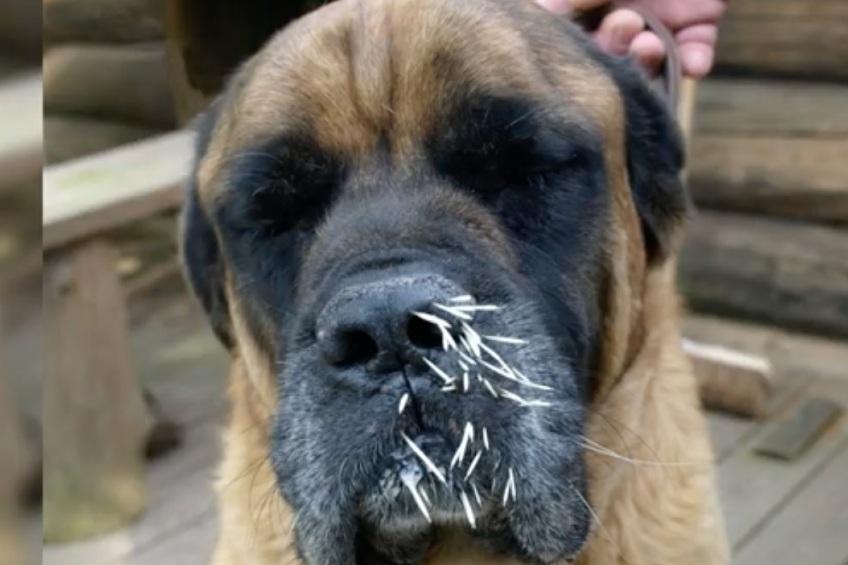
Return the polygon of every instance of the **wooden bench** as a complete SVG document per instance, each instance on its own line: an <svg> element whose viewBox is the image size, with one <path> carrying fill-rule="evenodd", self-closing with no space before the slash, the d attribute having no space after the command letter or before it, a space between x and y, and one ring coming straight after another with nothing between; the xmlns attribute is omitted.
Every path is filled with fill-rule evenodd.
<svg viewBox="0 0 848 565"><path fill-rule="evenodd" d="M103 236L107 231L177 207L182 199L182 185L190 166L192 133L179 131L44 169L43 211L45 346L44 427L45 463L44 486L44 541L58 542L89 537L124 525L145 510L147 502L144 478L144 445L153 424L131 357L127 303L116 265L117 252Z"/></svg>

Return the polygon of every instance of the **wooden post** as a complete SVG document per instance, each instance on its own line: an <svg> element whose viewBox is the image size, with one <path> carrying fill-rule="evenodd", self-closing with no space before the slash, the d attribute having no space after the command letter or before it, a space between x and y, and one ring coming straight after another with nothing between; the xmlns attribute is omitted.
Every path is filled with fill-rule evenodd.
<svg viewBox="0 0 848 565"><path fill-rule="evenodd" d="M4 372L5 366L0 352L0 451L3 455L0 471L0 562L10 565L21 565L25 563L24 525L22 502L27 478L33 467L34 457L30 446L26 440L22 424L22 417L7 385ZM0 339L0 345L5 340Z"/></svg>
<svg viewBox="0 0 848 565"><path fill-rule="evenodd" d="M43 536L46 543L66 542L104 533L126 525L146 510L147 496L144 474L144 441L150 425L140 387L130 363L131 356L126 306L115 266L115 252L107 243L95 240L81 243L47 259L44 279L45 339L44 475Z"/></svg>
<svg viewBox="0 0 848 565"><path fill-rule="evenodd" d="M688 78L684 78L681 83L680 96L677 112L679 124L684 137L684 141L688 155L692 144L694 116L697 98L697 84L695 80ZM685 168L682 173L684 182L688 182L690 169L689 163L692 158L690 154Z"/></svg>

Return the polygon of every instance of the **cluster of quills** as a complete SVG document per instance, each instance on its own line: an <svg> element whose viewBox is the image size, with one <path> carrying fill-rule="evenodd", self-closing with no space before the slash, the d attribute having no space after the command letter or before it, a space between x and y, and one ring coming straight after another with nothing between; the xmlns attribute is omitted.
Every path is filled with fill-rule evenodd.
<svg viewBox="0 0 848 565"><path fill-rule="evenodd" d="M471 327L475 312L496 312L502 308L495 305L477 305L469 294L450 299L447 304L434 303L432 307L446 314L446 318L423 312L412 312L415 316L435 326L440 332L444 351L455 354L457 368L453 376L427 358L422 359L435 376L442 381L441 391L448 393L456 392L467 393L475 381L495 398L514 402L523 407L538 407L551 406L550 402L526 398L501 386L484 375L485 371L529 389L549 391L554 389L533 382L517 369L509 365L488 343L496 343L515 346L526 345L526 340L503 336L480 334ZM475 469L484 453L491 450L487 428L482 428L480 436L483 445L473 458L464 476L464 482L469 485L478 506L482 506L482 500L476 485L471 479ZM429 472L447 487L447 480L444 474L412 439L403 433L403 439ZM459 445L450 463L451 470L462 463L470 445L475 442L475 430L472 422L467 422ZM419 509L428 522L432 522L428 508L430 502L424 489L419 490L416 483L411 479L402 477L403 484L410 492ZM503 506L516 497L516 483L514 470L510 467L502 498ZM475 516L469 495L462 489L460 497L469 525L476 529ZM403 414L410 400L409 392L400 397L398 411Z"/></svg>

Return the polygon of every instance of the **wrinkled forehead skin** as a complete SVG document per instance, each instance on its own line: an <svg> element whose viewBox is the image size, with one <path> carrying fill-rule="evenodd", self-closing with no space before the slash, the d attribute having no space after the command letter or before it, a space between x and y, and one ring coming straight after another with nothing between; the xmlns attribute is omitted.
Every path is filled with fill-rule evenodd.
<svg viewBox="0 0 848 565"><path fill-rule="evenodd" d="M305 130L322 147L355 163L374 155L377 144L387 143L397 163L414 162L426 134L456 99L476 93L515 96L538 102L561 122L573 121L593 129L604 141L610 170L621 169L623 112L618 90L600 64L592 60L573 35L564 32L563 23L530 0L492 0L488 2L461 2L453 0L339 0L294 22L270 41L233 82L205 160L200 169L201 198L210 205L226 187L215 179L224 157L291 130Z"/></svg>

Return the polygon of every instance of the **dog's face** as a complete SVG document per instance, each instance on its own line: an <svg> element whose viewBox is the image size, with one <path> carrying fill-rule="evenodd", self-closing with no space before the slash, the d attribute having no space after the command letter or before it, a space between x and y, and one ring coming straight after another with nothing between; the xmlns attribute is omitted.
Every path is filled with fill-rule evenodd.
<svg viewBox="0 0 848 565"><path fill-rule="evenodd" d="M257 386L274 385L269 448L281 493L296 514L295 533L300 554L309 565L361 562L417 563L444 531L463 528L492 550L532 562L549 563L577 555L591 530L583 458L583 418L611 355L610 335L621 307L612 306L615 285L640 285L640 273L671 254L687 201L678 180L682 151L672 119L635 70L598 53L577 30L526 0L340 0L290 25L242 68L202 122L196 165L184 213L183 254L188 277L221 340L245 361Z"/></svg>

